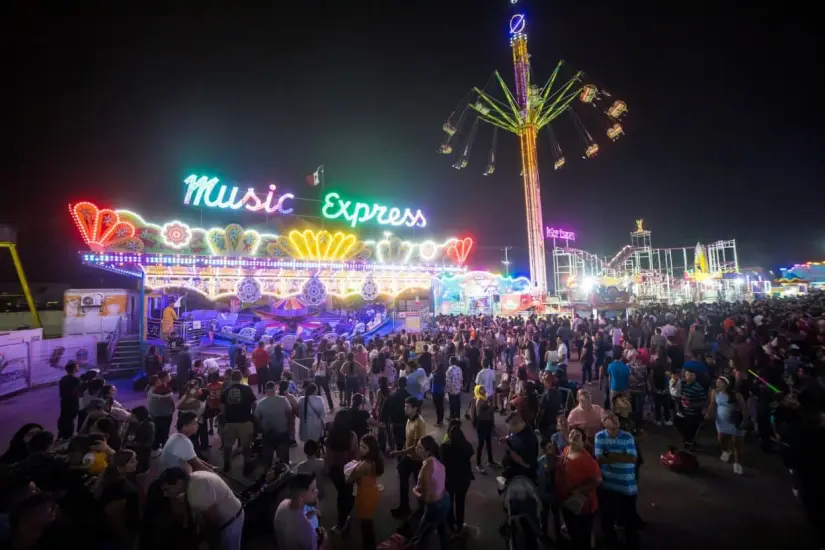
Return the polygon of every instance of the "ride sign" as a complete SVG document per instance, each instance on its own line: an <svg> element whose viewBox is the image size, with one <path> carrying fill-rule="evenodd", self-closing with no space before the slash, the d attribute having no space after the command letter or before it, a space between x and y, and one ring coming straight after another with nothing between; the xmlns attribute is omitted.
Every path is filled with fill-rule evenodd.
<svg viewBox="0 0 825 550"><path fill-rule="evenodd" d="M267 213L279 212L283 214L289 214L293 212L293 208L285 208L285 201L294 199L294 195L290 193L283 194L276 198L275 194L276 186L271 183L265 199L261 201L254 188L249 187L242 196L238 198L240 187L232 186L227 197L228 186L223 184L219 185L219 179L202 176L191 175L183 181L188 186L183 204L190 204L194 206L205 206L224 209L238 210L242 208L252 212L263 210Z"/></svg>
<svg viewBox="0 0 825 550"><path fill-rule="evenodd" d="M340 193L332 192L325 196L322 208L322 215L328 219L345 218L353 229L358 224L373 220L380 225L416 227L425 227L427 222L426 218L420 209L414 212L407 208L403 210L396 207L390 207L376 203L371 204L342 199Z"/></svg>

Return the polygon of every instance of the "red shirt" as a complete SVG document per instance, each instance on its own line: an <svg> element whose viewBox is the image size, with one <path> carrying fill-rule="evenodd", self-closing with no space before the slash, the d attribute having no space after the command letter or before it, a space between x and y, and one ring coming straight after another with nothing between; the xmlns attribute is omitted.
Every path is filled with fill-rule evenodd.
<svg viewBox="0 0 825 550"><path fill-rule="evenodd" d="M222 387L223 387L221 382L214 382L207 385L206 389L208 392L207 406L211 409L215 409L219 410L221 407L221 397Z"/></svg>
<svg viewBox="0 0 825 550"><path fill-rule="evenodd" d="M251 358L253 365L258 369L268 367L268 361L269 359L268 354L265 349L258 348L253 351Z"/></svg>
<svg viewBox="0 0 825 550"><path fill-rule="evenodd" d="M556 495L560 503L570 496L572 489L587 481L596 480L601 481L602 476L598 463L591 454L584 450L574 459L568 459L569 446L564 451L557 467L555 478ZM581 514L594 514L598 509L598 503L596 487L587 492L587 501L582 510Z"/></svg>

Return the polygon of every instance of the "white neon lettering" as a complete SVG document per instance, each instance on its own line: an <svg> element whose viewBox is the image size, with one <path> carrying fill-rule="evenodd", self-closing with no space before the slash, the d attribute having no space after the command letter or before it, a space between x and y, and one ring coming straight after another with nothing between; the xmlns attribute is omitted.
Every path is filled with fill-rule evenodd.
<svg viewBox="0 0 825 550"><path fill-rule="evenodd" d="M294 199L294 195L289 193L282 195L274 205L272 205L275 196L276 186L270 183L265 202L261 200L254 188L249 187L241 198L237 199L239 192L239 187L235 186L219 185L219 179L192 175L183 180L187 187L184 203L196 206L202 205L216 208L237 210L243 208L251 212L257 212L263 210L268 213L280 212L284 214L293 213L293 208L284 209L285 200ZM213 193L217 188L217 194Z"/></svg>
<svg viewBox="0 0 825 550"><path fill-rule="evenodd" d="M326 194L322 210L322 215L329 219L343 218L348 221L350 226L354 227L359 223L363 223L374 219L378 224L395 226L422 227L426 226L426 218L420 210L413 211L407 208L403 211L396 207L389 207L376 203L372 204L342 200L339 194L334 192Z"/></svg>

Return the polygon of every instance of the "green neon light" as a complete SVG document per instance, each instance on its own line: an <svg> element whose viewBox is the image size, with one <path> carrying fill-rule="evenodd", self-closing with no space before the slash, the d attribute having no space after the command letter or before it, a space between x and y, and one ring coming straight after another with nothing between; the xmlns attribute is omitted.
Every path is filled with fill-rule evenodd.
<svg viewBox="0 0 825 550"><path fill-rule="evenodd" d="M380 225L416 227L425 227L427 223L426 218L420 209L412 211L408 208L402 210L396 207L389 207L376 203L371 204L342 199L339 193L331 192L325 196L321 214L326 218L331 220L343 218L354 228L357 224L372 221Z"/></svg>

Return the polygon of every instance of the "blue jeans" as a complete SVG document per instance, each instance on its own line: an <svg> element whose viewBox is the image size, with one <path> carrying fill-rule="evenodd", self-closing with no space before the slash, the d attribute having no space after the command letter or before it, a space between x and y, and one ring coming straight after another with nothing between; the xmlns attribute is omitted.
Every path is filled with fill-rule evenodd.
<svg viewBox="0 0 825 550"><path fill-rule="evenodd" d="M413 538L420 544L424 544L434 529L438 531L442 549L446 550L448 543L446 527L448 519L452 511L452 502L449 494L445 492L441 500L433 503L428 503L423 505L424 510L421 520Z"/></svg>

